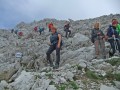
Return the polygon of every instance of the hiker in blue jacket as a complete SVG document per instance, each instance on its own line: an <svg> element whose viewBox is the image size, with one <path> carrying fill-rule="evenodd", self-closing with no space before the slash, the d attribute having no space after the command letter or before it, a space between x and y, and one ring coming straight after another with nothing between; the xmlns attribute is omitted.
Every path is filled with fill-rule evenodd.
<svg viewBox="0 0 120 90"><path fill-rule="evenodd" d="M70 37L71 33L71 30L68 28L70 28L70 24L71 23L67 22L66 23L64 26L64 30L66 33L65 37L67 38ZM68 33L69 33L69 34L68 35Z"/></svg>
<svg viewBox="0 0 120 90"><path fill-rule="evenodd" d="M112 55L114 55L116 51L115 47L116 48L114 41L116 41L116 45L117 43L119 54L120 52L120 45L119 38L119 34L116 29L116 23L114 22L112 22L112 25L110 25L107 31L107 34L108 38L111 38L109 39L108 40L109 44L110 43L112 50Z"/></svg>
<svg viewBox="0 0 120 90"><path fill-rule="evenodd" d="M50 37L50 46L46 54L47 55L47 59L49 62L51 67L53 67L55 69L59 68L60 56L60 51L62 39L60 34L58 33L56 28L54 26L52 27L51 28L52 35ZM50 57L50 55L55 49L56 51L56 59L55 66L54 66L52 61Z"/></svg>
<svg viewBox="0 0 120 90"><path fill-rule="evenodd" d="M40 36L43 31L44 33L44 27L39 27L39 30Z"/></svg>

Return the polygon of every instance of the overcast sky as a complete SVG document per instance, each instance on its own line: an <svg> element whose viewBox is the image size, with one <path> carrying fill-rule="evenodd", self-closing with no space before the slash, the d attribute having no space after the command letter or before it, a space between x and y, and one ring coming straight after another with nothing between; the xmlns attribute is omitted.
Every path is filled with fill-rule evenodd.
<svg viewBox="0 0 120 90"><path fill-rule="evenodd" d="M108 15L112 13L113 14L120 14L120 0L0 0L0 28L11 28L15 26L17 24L22 21L27 22L31 22L34 20L38 20L36 21L46 18L65 19L72 18L70 19L76 20L92 18L104 15Z"/></svg>

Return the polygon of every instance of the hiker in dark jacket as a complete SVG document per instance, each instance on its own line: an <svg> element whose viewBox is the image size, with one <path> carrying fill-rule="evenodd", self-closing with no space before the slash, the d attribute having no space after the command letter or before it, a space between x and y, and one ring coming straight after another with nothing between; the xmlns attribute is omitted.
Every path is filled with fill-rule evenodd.
<svg viewBox="0 0 120 90"><path fill-rule="evenodd" d="M39 30L40 36L43 31L44 33L44 27L39 27Z"/></svg>
<svg viewBox="0 0 120 90"><path fill-rule="evenodd" d="M11 32L12 34L14 31L14 29L12 29Z"/></svg>
<svg viewBox="0 0 120 90"><path fill-rule="evenodd" d="M66 22L65 27L64 25L64 30L66 33L65 37L68 38L68 35L70 38L71 32L71 30L69 30L70 26L70 23ZM69 32L69 35L68 34Z"/></svg>
<svg viewBox="0 0 120 90"><path fill-rule="evenodd" d="M61 36L58 32L57 34L57 29L55 27L51 27L52 36L51 34L50 39L50 46L46 54L47 55L47 59L49 62L51 67L53 67L55 69L59 68L60 57L60 53L61 41ZM50 55L55 49L56 51L56 58L55 67L53 64L52 59L51 61Z"/></svg>
<svg viewBox="0 0 120 90"><path fill-rule="evenodd" d="M95 58L98 58L100 54L101 54L102 54L102 58L106 58L105 47L105 41L104 37L105 37L103 33L99 28L99 23L95 23L94 28L92 31L91 36L93 40L93 42L95 46L95 54L96 54ZM101 50L101 53L100 52Z"/></svg>
<svg viewBox="0 0 120 90"><path fill-rule="evenodd" d="M112 21L112 25L110 25L107 31L108 41L110 43L112 50L112 57L115 53L116 51L115 47L116 48L114 40L115 41L116 41L118 48L119 54L120 52L120 45L119 38L119 34L116 29L116 25L117 25L116 21Z"/></svg>
<svg viewBox="0 0 120 90"><path fill-rule="evenodd" d="M17 28L14 32L17 36L18 33L18 30Z"/></svg>

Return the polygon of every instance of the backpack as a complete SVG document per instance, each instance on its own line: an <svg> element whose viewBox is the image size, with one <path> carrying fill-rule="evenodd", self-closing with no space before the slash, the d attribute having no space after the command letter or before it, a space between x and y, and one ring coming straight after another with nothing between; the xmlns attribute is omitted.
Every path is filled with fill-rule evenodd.
<svg viewBox="0 0 120 90"><path fill-rule="evenodd" d="M61 34L56 32L54 36L54 39L51 35L50 40L51 44L54 45L58 43L57 40L58 42L58 34ZM63 41L61 39L61 47L63 45ZM56 38L56 36L57 36L57 37ZM61 37L62 37L62 36L61 35Z"/></svg>
<svg viewBox="0 0 120 90"><path fill-rule="evenodd" d="M91 42L94 43L95 41L94 42L94 38L95 37L91 36ZM94 33L95 33L93 29L92 31Z"/></svg>

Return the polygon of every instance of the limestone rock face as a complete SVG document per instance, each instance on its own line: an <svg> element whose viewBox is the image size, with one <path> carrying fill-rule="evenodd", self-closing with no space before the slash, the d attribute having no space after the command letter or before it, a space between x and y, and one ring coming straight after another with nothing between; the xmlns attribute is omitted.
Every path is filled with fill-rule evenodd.
<svg viewBox="0 0 120 90"><path fill-rule="evenodd" d="M4 65L0 67L0 80L4 80L8 81L18 70L20 67L19 65L15 63L11 64L6 64L8 63L4 64Z"/></svg>
<svg viewBox="0 0 120 90"><path fill-rule="evenodd" d="M107 61L116 59L115 60L119 59L119 57L115 57L111 58L103 59L100 57L99 59L95 59L95 51L94 44L90 41L91 35L91 31L93 24L98 20L101 24L100 30L101 29L106 35L106 31L112 18L115 18L119 20L120 14L112 15L113 14L109 15L105 15L97 18L91 19L79 20L75 21L71 19L69 19L71 25L70 29L72 33L70 37L66 38L65 36L64 25L67 20L45 19L39 21L35 21L31 23L26 23L22 22L15 27L14 29L19 31L17 32L23 32L23 36L19 37L19 35L14 33L16 32L11 33L11 31L7 30L0 29L0 84L0 90L61 90L65 88L65 90L89 90L87 89L94 90L104 90L111 89L113 90L117 88L120 89L119 86L119 79L120 67L119 62L115 65L113 65ZM59 69L55 69L55 70L51 67L50 67L48 62L46 59L46 53L49 47L49 40L51 33L48 29L47 23L52 22L56 27L58 32L62 35L63 45L61 48L60 56L60 65ZM35 26L41 26L45 28L45 31L40 35L38 31L36 32L33 30ZM110 78L112 77L106 79L107 74L109 73L117 75L118 79ZM55 65L56 55L56 51L54 51L51 55L51 59L54 63ZM110 45L107 41L107 43L105 43L107 56L108 54L110 46ZM115 88L112 86L111 79L113 80L115 84ZM105 77L105 79L101 80L101 77Z"/></svg>

